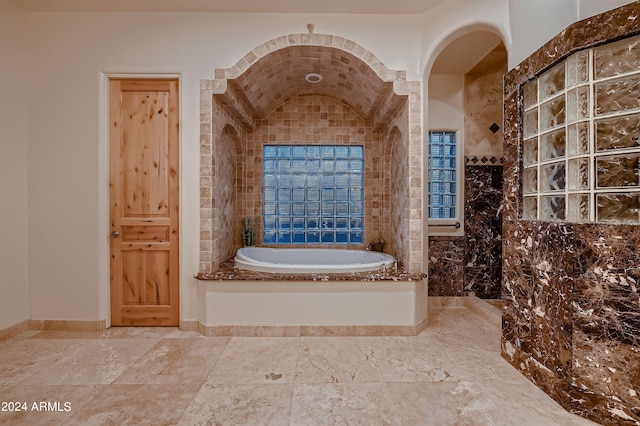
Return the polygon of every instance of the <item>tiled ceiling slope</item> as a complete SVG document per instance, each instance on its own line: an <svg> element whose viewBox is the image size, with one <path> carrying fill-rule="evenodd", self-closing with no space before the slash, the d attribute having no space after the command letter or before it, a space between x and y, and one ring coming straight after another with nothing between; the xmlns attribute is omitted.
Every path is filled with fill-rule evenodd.
<svg viewBox="0 0 640 426"><path fill-rule="evenodd" d="M258 60L237 78L229 80L229 84L244 101L254 117L258 119L263 118L289 98L302 95L318 94L336 98L349 105L365 118L370 119L392 89L393 83L384 81L366 64L360 59L345 51L321 46L291 46L271 53ZM319 83L311 83L305 80L305 76L310 73L317 73L323 77Z"/></svg>

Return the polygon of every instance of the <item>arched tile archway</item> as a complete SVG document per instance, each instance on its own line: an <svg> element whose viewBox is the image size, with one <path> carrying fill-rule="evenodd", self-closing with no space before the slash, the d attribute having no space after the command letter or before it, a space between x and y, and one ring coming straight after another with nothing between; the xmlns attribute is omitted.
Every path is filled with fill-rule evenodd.
<svg viewBox="0 0 640 426"><path fill-rule="evenodd" d="M293 34L268 41L256 47L231 68L215 70L213 80L201 80L201 174L200 179L201 235L200 272L212 272L229 252L228 247L217 247L216 234L237 231L215 215L216 200L222 189L216 186L215 171L211 166L224 141L220 130L229 125L236 129L238 144L246 151L238 153L238 173L245 173L237 178L239 195L235 213L237 217L260 217L262 213L261 185L262 143L283 143L285 136L293 131L292 121L282 117L285 108L305 97L343 112L343 116L326 125L320 120L327 120L328 110L312 105L310 110L295 111L298 126L306 127L304 120L319 121L314 125L320 129L307 132L291 143L325 144L323 134L331 135L334 144L369 143L380 140L392 128L398 128L403 137L395 139L405 145L401 152L407 152L405 180L396 185L408 188L409 197L400 201L407 216L402 222L406 228L401 234L411 236L397 254L410 272L422 272L422 179L422 147L420 82L405 80L406 72L390 70L370 52L352 41L337 36L317 34ZM375 201L384 198L377 180L383 175L375 161L370 161L368 179L365 172L365 199L369 193L370 204L365 203L365 237L384 233L384 220L373 216L389 214L375 207ZM324 76L319 84L311 84L303 79L310 71ZM369 157L376 158L375 149L383 150L379 142L379 148L372 144ZM388 230L390 237L400 230ZM265 126L277 126L268 130L264 131Z"/></svg>

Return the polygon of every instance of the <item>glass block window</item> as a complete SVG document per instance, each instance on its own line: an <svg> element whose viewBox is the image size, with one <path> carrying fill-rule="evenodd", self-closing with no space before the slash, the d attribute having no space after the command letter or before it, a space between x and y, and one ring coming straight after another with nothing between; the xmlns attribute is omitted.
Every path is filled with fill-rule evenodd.
<svg viewBox="0 0 640 426"><path fill-rule="evenodd" d="M429 175L428 184L428 217L431 219L450 219L456 217L456 165L457 161L456 152L456 136L455 132L438 131L430 131L429 136L428 163L428 171Z"/></svg>
<svg viewBox="0 0 640 426"><path fill-rule="evenodd" d="M523 86L523 218L550 221L640 223L640 37L634 37L591 49L578 52Z"/></svg>
<svg viewBox="0 0 640 426"><path fill-rule="evenodd" d="M327 145L265 145L263 149L263 227L264 231L263 240L265 244L359 244L363 243L364 193L364 163L363 146Z"/></svg>

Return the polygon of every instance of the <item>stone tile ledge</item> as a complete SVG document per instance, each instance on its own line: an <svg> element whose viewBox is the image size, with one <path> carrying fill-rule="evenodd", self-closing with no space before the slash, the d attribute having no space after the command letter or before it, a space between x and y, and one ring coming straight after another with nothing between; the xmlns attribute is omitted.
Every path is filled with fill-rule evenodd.
<svg viewBox="0 0 640 426"><path fill-rule="evenodd" d="M340 274L336 273L291 274L270 273L250 271L236 268L235 269L233 259L229 259L221 264L217 271L209 273L200 272L195 275L196 279L204 281L318 281L322 282L331 281L419 281L426 278L428 274L422 273L408 273L400 262L396 271L392 267L385 273L378 271L361 272Z"/></svg>

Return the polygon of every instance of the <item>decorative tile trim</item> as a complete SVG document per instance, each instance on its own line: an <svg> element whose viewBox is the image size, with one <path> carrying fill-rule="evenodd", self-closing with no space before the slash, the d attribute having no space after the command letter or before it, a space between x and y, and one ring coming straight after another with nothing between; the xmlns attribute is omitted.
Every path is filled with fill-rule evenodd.
<svg viewBox="0 0 640 426"><path fill-rule="evenodd" d="M465 165L469 165L484 166L490 165L503 166L503 157L497 157L493 156L489 157L485 156L480 157L474 156L470 157L465 155L464 159Z"/></svg>
<svg viewBox="0 0 640 426"><path fill-rule="evenodd" d="M365 63L384 81L406 80L406 71L398 71L387 68L374 54L355 42L338 36L319 34L292 34L285 36L281 36L263 43L255 48L241 59L231 68L221 69L214 69L214 79L233 79L238 77L260 59L273 52L279 50L292 46L317 46L335 48L351 54Z"/></svg>

